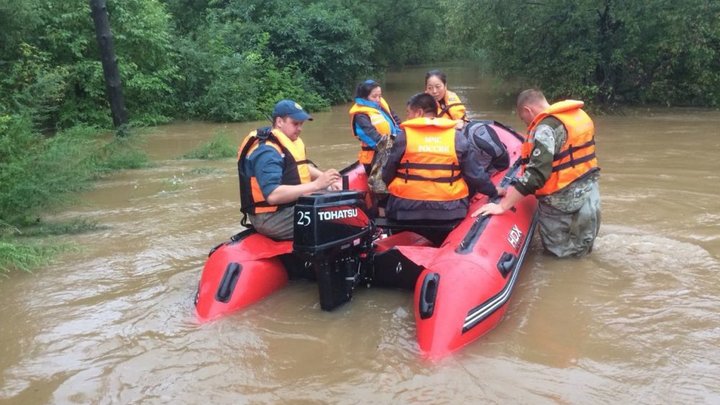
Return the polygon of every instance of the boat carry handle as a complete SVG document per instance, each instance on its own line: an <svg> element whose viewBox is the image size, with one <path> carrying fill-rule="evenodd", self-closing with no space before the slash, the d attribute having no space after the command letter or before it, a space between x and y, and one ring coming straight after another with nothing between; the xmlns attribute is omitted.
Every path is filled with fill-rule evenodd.
<svg viewBox="0 0 720 405"><path fill-rule="evenodd" d="M511 272L515 265L518 257L512 253L504 252L498 261L497 267L504 279Z"/></svg>
<svg viewBox="0 0 720 405"><path fill-rule="evenodd" d="M240 275L242 268L240 264L236 262L230 262L227 267L218 288L216 295L216 299L221 302L225 303L229 302Z"/></svg>
<svg viewBox="0 0 720 405"><path fill-rule="evenodd" d="M419 311L421 319L425 319L429 318L433 315L437 292L439 285L439 274L435 273L430 273L425 275L421 289L419 300Z"/></svg>

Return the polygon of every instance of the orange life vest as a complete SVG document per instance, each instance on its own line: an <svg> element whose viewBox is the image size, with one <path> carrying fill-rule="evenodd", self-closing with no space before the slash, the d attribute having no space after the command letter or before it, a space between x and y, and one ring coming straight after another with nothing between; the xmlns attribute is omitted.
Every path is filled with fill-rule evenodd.
<svg viewBox="0 0 720 405"><path fill-rule="evenodd" d="M290 140L281 130L264 128L252 132L245 138L238 151L238 168L241 203L241 211L246 214L254 214L275 212L281 207L294 205L294 203L279 205L271 205L265 200L260 186L255 176L249 176L244 169L244 164L250 154L261 145L266 144L276 149L283 158L284 168L282 178L282 185L297 185L311 182L311 177L308 165L310 161L306 159L305 148L302 139L298 138L294 141Z"/></svg>
<svg viewBox="0 0 720 405"><path fill-rule="evenodd" d="M528 137L522 148L522 156L523 162L527 163L534 146L534 136L537 125L545 118L551 116L561 121L567 131L567 138L560 150L553 158L552 173L543 187L536 191L535 195L548 195L563 189L573 182L589 173L599 170L595 153L594 125L590 117L581 109L584 105L583 101L566 100L554 104L536 116L528 128Z"/></svg>
<svg viewBox="0 0 720 405"><path fill-rule="evenodd" d="M370 106L362 105L355 103L349 111L351 122L351 127L354 135L360 139L357 133L357 129L355 123L355 118L357 114L365 114L370 118L371 123L381 136L388 136L392 131L392 127L397 125L397 123L388 121L387 117L393 120L389 105L384 98L381 98L379 103L385 114L376 108ZM375 154L375 149L361 140L361 149L358 156L359 163L367 165L371 164Z"/></svg>
<svg viewBox="0 0 720 405"><path fill-rule="evenodd" d="M455 121L442 118L415 118L402 123L401 127L405 130L407 143L395 176L388 188L389 193L397 197L408 199L430 201L453 201L469 196L468 186L462 176L462 172L455 148Z"/></svg>
<svg viewBox="0 0 720 405"><path fill-rule="evenodd" d="M466 108L456 93L446 90L446 92L442 103L437 103L437 117L442 118L447 118L453 120L465 120L466 116ZM443 103L445 107L441 107Z"/></svg>

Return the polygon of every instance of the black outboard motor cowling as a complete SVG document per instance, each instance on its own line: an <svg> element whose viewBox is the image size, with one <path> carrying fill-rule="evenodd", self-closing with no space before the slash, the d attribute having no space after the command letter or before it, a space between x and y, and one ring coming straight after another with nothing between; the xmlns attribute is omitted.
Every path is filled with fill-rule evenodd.
<svg viewBox="0 0 720 405"><path fill-rule="evenodd" d="M370 233L372 225L366 209L364 197L365 192L353 191L339 191L335 192L320 192L300 197L295 205L294 248L295 252L312 254L333 249Z"/></svg>
<svg viewBox="0 0 720 405"><path fill-rule="evenodd" d="M339 191L337 192L322 192L300 197L295 206L293 249L295 253L311 263L318 283L321 309L329 311L351 299L353 289L363 278L365 259L370 248L374 227L367 212L364 192L354 191Z"/></svg>

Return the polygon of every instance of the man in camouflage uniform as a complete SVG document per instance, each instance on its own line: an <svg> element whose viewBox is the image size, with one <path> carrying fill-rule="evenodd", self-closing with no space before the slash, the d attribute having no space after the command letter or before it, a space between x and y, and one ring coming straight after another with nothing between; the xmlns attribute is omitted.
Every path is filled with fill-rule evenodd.
<svg viewBox="0 0 720 405"><path fill-rule="evenodd" d="M473 215L501 214L527 195L534 194L538 197L539 230L544 249L557 257L579 257L591 252L600 224L599 170L595 156L594 127L592 121L582 109L583 102L568 100L550 105L540 91L531 89L522 92L517 99L517 112L521 120L528 125L528 139L523 147L524 171L522 176L513 180L500 203L489 203L477 210Z"/></svg>

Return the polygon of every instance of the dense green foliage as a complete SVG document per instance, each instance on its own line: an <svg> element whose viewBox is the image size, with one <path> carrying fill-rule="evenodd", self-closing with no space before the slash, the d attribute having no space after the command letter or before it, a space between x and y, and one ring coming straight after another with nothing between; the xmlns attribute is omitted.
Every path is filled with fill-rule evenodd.
<svg viewBox="0 0 720 405"><path fill-rule="evenodd" d="M438 0L425 1L417 0L379 2L371 6L348 0L285 1L281 0L108 0L108 9L127 107L133 124L156 124L172 118L196 118L226 121L263 119L278 99L293 98L312 111L349 99L356 82L389 66L438 60L450 56ZM16 113L21 109L29 110L37 127L44 130L58 130L80 123L108 127L110 119L97 43L87 0L29 0L21 2L0 0L0 91L0 112Z"/></svg>
<svg viewBox="0 0 720 405"><path fill-rule="evenodd" d="M480 54L486 55L499 75L506 78L523 78L526 85L540 86L553 97L578 97L609 105L617 103L645 103L720 106L720 2L712 0L691 0L684 2L657 0L639 2L607 0L546 0L531 2L512 0L500 2L491 0L455 0L451 20L454 25L475 26L477 30L459 30L455 32L457 41L470 44Z"/></svg>
<svg viewBox="0 0 720 405"><path fill-rule="evenodd" d="M631 2L612 0L545 0L536 2L480 0L397 0L369 3L346 0L107 0L129 114L134 124L153 124L173 118L196 118L227 121L262 119L279 98L294 98L311 111L348 99L356 82L368 76L380 76L385 67L482 56L504 78L524 78L524 84L539 85L552 95L590 98L601 103L646 103L708 105L720 105L720 2L709 0ZM86 0L0 0L0 113L29 113L36 128L53 131L80 123L108 127L110 120L93 26Z"/></svg>
<svg viewBox="0 0 720 405"><path fill-rule="evenodd" d="M30 0L24 1L0 0L0 22L4 28L0 32L0 112L17 112L22 109L29 110L33 115L35 125L46 130L65 128L78 124L111 125L97 43L87 0ZM154 123L166 121L176 112L171 83L178 78L177 56L171 46L171 34L168 15L161 4L154 0L124 0L120 2L110 1L108 5L126 99L133 121L139 123Z"/></svg>
<svg viewBox="0 0 720 405"><path fill-rule="evenodd" d="M265 118L277 100L284 98L295 99L311 111L348 99L357 82L368 75L377 74L385 66L434 60L448 56L446 52L439 52L444 37L436 12L437 1L423 2L418 0L387 2L379 2L371 7L366 4L347 0L306 1L258 0L203 1L199 0L167 0L168 10L176 16L176 30L185 34L179 45L184 79L177 85L179 99L183 100L184 111L187 115L218 120L244 120Z"/></svg>
<svg viewBox="0 0 720 405"><path fill-rule="evenodd" d="M468 55L461 43L454 43L448 40L450 32L456 30L448 22L446 15L453 5L444 5L443 1L413 0L396 0L378 1L371 4L354 0L339 0L341 7L349 10L351 14L360 20L369 33L372 44L372 51L369 61L377 68L396 67L412 64L420 64L453 59L468 59Z"/></svg>
<svg viewBox="0 0 720 405"><path fill-rule="evenodd" d="M0 120L0 181L2 185L0 192L0 213L3 222L19 225L34 221L33 216L44 209L65 201L68 191L79 191L85 187L95 174L95 164L92 150L97 144L90 135L96 130L79 127L63 132L46 141L43 136L31 131L29 120L22 117L2 116Z"/></svg>

